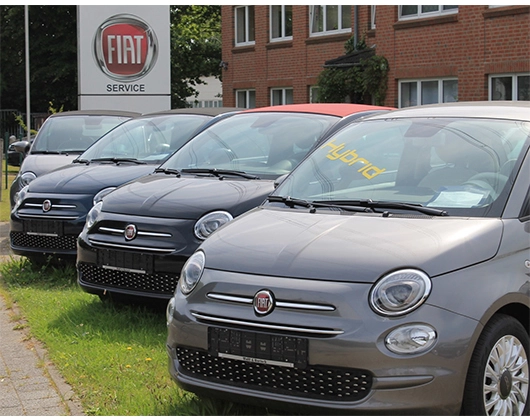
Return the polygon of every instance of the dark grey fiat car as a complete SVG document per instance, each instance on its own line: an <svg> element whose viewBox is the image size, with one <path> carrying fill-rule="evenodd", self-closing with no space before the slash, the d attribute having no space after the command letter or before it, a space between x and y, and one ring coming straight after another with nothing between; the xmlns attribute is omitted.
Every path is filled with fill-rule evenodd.
<svg viewBox="0 0 530 420"><path fill-rule="evenodd" d="M325 142L289 174L263 205L248 212L214 232L187 261L167 310L169 371L182 388L201 394L323 413L459 415L529 415L530 235L530 103L477 102L407 108L349 125Z"/></svg>

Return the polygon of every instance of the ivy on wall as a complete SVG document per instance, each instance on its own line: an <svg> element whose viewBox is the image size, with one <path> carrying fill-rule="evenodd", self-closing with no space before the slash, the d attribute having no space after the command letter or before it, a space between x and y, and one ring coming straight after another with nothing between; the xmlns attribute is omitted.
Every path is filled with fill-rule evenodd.
<svg viewBox="0 0 530 420"><path fill-rule="evenodd" d="M358 60L360 61L347 67L327 67L320 73L317 84L319 88L318 95L319 102L329 102L373 103L376 105L384 105L387 90L388 62L385 57L373 54L368 58ZM352 38L345 45L346 53L350 54L356 51L361 51L369 49L363 41L358 44L356 50L353 46Z"/></svg>

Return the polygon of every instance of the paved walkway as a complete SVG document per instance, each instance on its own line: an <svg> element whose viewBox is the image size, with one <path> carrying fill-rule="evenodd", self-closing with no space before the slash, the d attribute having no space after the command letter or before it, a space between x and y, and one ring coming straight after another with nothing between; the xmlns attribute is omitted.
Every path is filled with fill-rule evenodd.
<svg viewBox="0 0 530 420"><path fill-rule="evenodd" d="M77 416L84 415L80 404L75 397L71 389L48 359L46 351L40 343L33 339L28 339L19 316L15 304L9 308L0 294L0 416L62 416L66 415ZM9 224L0 222L0 263L12 257L9 245Z"/></svg>

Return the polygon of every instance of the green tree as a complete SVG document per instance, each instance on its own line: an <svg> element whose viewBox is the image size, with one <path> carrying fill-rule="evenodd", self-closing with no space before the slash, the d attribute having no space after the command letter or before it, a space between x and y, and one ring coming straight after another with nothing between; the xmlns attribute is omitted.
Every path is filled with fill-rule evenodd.
<svg viewBox="0 0 530 420"><path fill-rule="evenodd" d="M195 6L170 6L171 22L171 100L172 108L185 107L187 97L198 95L196 86L203 83L200 77L213 76L220 78L221 72L219 65L221 58L221 6Z"/></svg>

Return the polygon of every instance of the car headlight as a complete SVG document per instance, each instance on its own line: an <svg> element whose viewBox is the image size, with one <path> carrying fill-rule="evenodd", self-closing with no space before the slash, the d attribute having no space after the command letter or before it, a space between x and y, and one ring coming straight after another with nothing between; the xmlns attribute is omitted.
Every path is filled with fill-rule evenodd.
<svg viewBox="0 0 530 420"><path fill-rule="evenodd" d="M26 172L22 173L19 179L19 185L22 187L29 185L30 182L37 178L36 174L32 172Z"/></svg>
<svg viewBox="0 0 530 420"><path fill-rule="evenodd" d="M103 205L102 201L99 201L98 203L94 205L88 213L86 219L85 226L87 230L91 228L93 226L97 219L101 211Z"/></svg>
<svg viewBox="0 0 530 420"><path fill-rule="evenodd" d="M197 251L188 259L183 267L179 280L179 286L181 291L185 294L189 294L195 287L198 283L201 277L204 270L205 262L205 254L201 251Z"/></svg>
<svg viewBox="0 0 530 420"><path fill-rule="evenodd" d="M107 195L111 192L117 188L115 187L108 187L103 189L96 194L93 199L93 205L95 205L100 201Z"/></svg>
<svg viewBox="0 0 530 420"><path fill-rule="evenodd" d="M408 313L419 307L427 298L431 290L431 280L424 272L412 269L402 269L386 275L377 282L370 293L369 299L372 309L377 313L384 316L400 316Z"/></svg>
<svg viewBox="0 0 530 420"><path fill-rule="evenodd" d="M391 351L397 354L402 354L406 355L411 354L416 354L426 352L432 348L436 342L437 338L436 331L430 326L426 324L412 324L408 325L402 325L390 332L385 339L385 346Z"/></svg>
<svg viewBox="0 0 530 420"><path fill-rule="evenodd" d="M13 211L14 210L18 209L24 200L30 187L26 186L25 187L15 193L14 198L15 203L14 207Z"/></svg>
<svg viewBox="0 0 530 420"><path fill-rule="evenodd" d="M194 232L196 237L201 240L204 240L220 227L225 224L232 220L233 220L233 216L229 213L225 211L214 211L200 218L197 222L194 227Z"/></svg>

